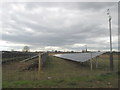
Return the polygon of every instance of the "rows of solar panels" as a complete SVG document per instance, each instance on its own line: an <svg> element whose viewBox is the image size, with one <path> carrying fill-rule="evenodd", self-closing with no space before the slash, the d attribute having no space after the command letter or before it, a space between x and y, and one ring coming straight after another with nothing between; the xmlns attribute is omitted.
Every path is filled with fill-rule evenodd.
<svg viewBox="0 0 120 90"><path fill-rule="evenodd" d="M64 54L56 54L53 56L65 59L67 59L78 62L84 62L96 57L101 55L105 52L96 52L92 53L78 53Z"/></svg>

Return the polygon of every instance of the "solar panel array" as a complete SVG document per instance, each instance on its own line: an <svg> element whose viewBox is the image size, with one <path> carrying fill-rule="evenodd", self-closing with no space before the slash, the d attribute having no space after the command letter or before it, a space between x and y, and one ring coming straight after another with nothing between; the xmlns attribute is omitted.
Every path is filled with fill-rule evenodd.
<svg viewBox="0 0 120 90"><path fill-rule="evenodd" d="M63 54L55 54L54 56L65 59L67 59L78 62L84 62L96 57L104 53L105 52L96 52L92 53L77 53Z"/></svg>

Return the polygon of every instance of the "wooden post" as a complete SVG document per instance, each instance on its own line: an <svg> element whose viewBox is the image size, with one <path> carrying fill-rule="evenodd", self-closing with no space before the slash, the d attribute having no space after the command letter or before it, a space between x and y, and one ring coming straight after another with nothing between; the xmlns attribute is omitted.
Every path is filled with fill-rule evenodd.
<svg viewBox="0 0 120 90"><path fill-rule="evenodd" d="M42 71L41 70L41 54L39 52L38 57L39 55L38 60L38 72Z"/></svg>
<svg viewBox="0 0 120 90"><path fill-rule="evenodd" d="M90 66L91 71L93 69L92 62L92 53L91 51L91 55Z"/></svg>
<svg viewBox="0 0 120 90"><path fill-rule="evenodd" d="M38 53L38 80L40 78L41 66L41 55L42 54Z"/></svg>

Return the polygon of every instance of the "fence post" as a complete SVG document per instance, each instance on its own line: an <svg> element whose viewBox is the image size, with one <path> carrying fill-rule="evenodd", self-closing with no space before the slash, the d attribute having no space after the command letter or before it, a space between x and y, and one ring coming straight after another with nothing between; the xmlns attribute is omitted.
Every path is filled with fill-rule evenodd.
<svg viewBox="0 0 120 90"><path fill-rule="evenodd" d="M90 66L91 71L93 69L92 62L92 53L91 51L91 55Z"/></svg>
<svg viewBox="0 0 120 90"><path fill-rule="evenodd" d="M96 68L98 68L98 57L96 57Z"/></svg>
<svg viewBox="0 0 120 90"><path fill-rule="evenodd" d="M39 52L38 57L39 55L38 60L38 72L42 71L41 70L41 54Z"/></svg>

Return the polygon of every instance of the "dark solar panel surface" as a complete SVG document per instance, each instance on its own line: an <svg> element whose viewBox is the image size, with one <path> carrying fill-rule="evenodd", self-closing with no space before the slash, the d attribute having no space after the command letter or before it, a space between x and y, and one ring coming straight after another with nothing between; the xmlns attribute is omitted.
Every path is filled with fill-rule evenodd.
<svg viewBox="0 0 120 90"><path fill-rule="evenodd" d="M61 58L72 60L72 61L83 62L90 60L92 58L94 58L104 53L105 52L95 52L93 53L79 53L65 54L57 54L53 56L55 56Z"/></svg>

